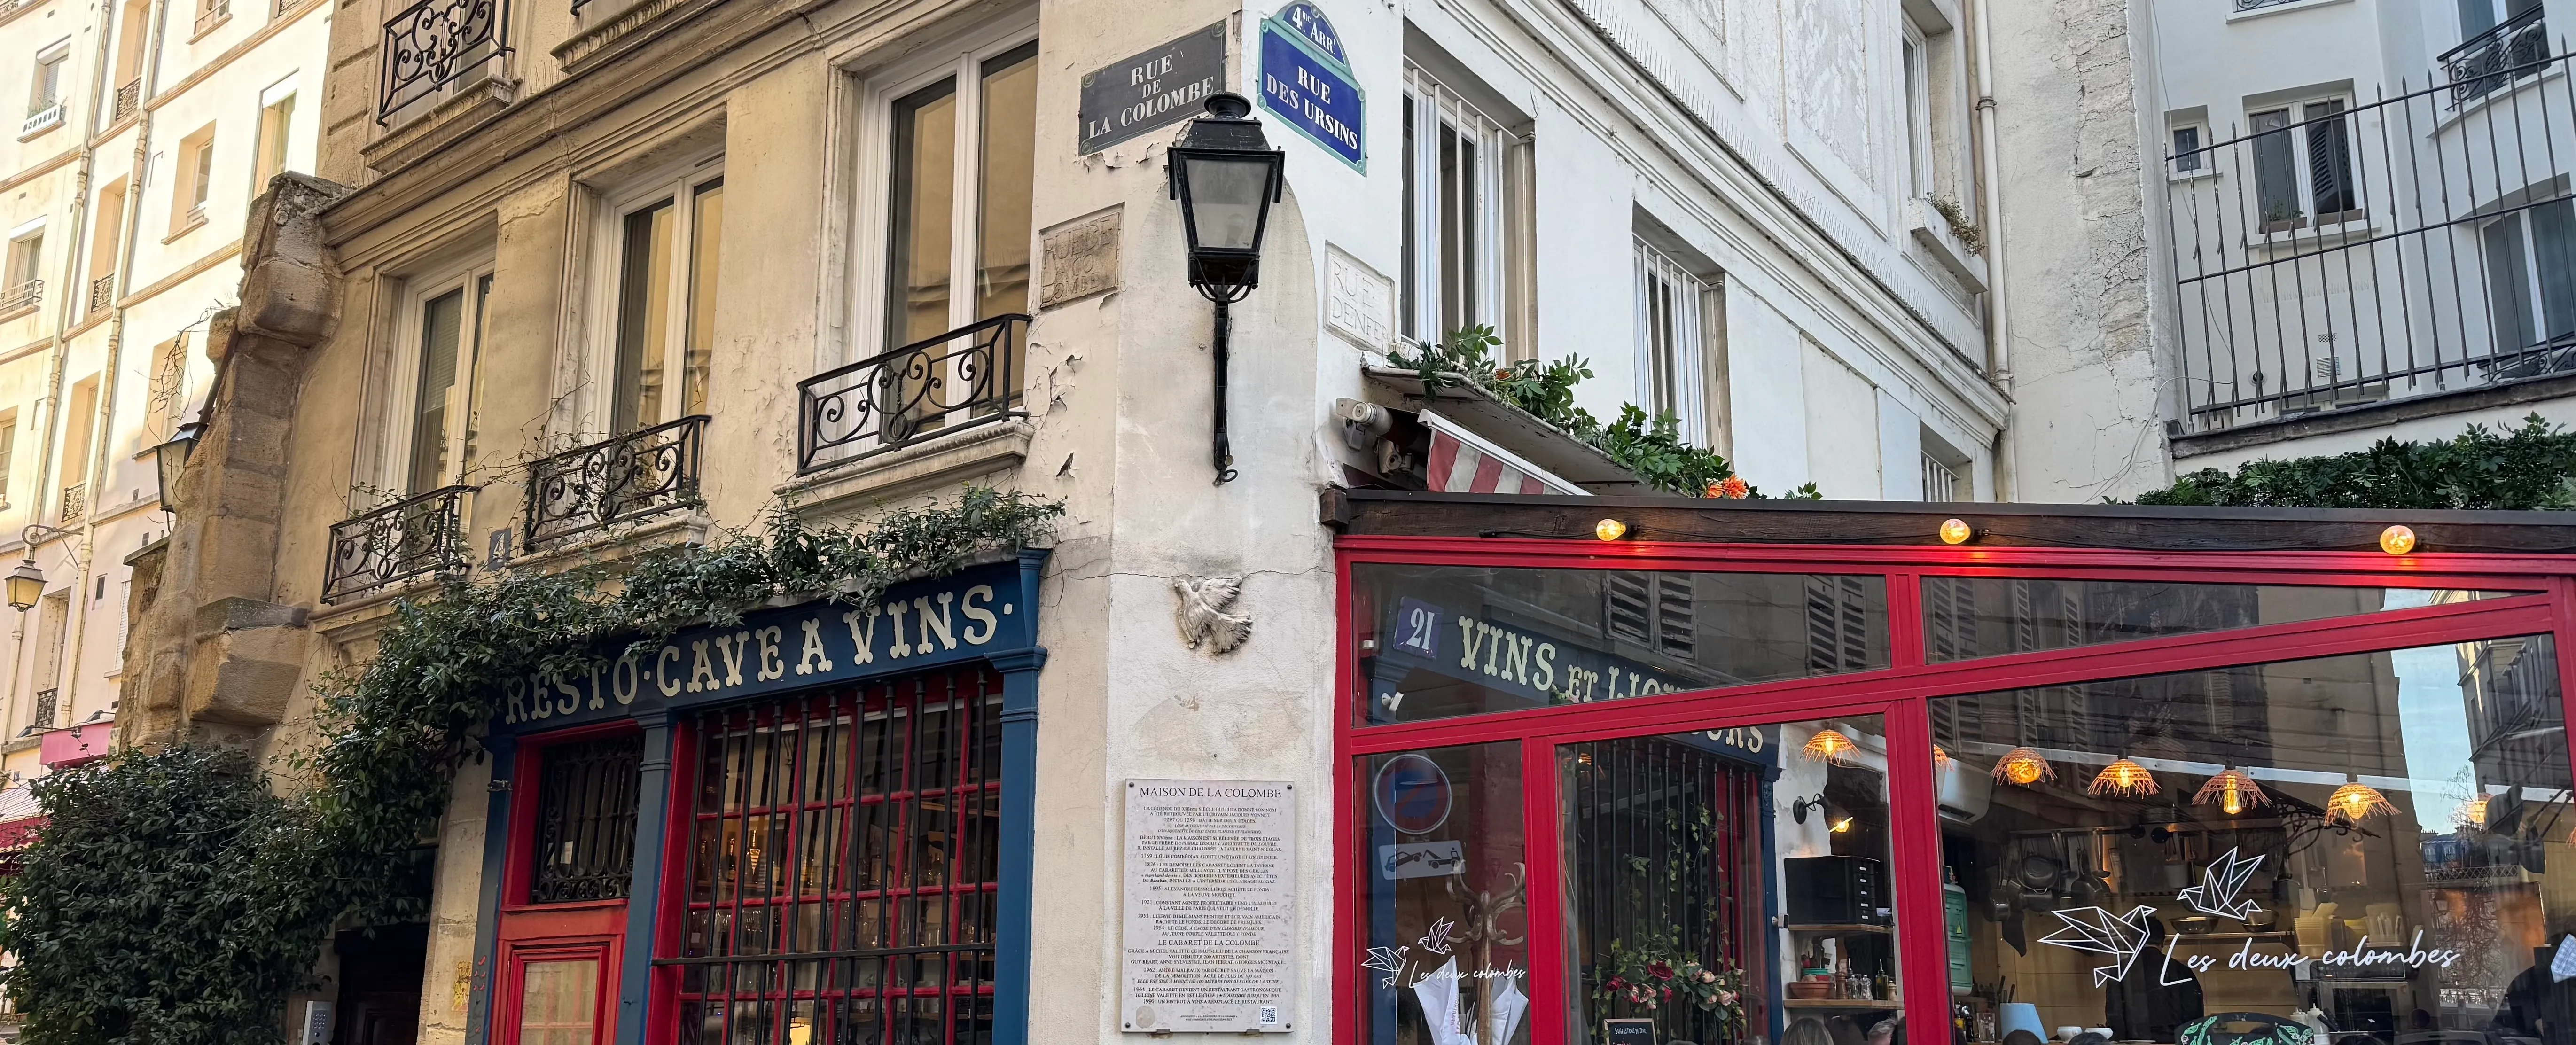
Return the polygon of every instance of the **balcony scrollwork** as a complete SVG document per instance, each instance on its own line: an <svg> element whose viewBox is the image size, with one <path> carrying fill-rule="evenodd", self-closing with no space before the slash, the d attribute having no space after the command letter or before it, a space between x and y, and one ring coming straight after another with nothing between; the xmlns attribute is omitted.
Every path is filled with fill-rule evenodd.
<svg viewBox="0 0 2576 1045"><path fill-rule="evenodd" d="M799 382L799 473L811 472L845 461L986 423L1021 416L1020 361L1030 316L1007 313L841 367Z"/></svg>
<svg viewBox="0 0 2576 1045"><path fill-rule="evenodd" d="M2523 76L2537 76L2542 65L2551 59L2542 6L2537 4L2466 40L2436 58L2445 71L2454 109L2503 88Z"/></svg>
<svg viewBox="0 0 2576 1045"><path fill-rule="evenodd" d="M463 571L469 567L462 534L466 504L475 487L458 485L442 488L354 516L331 527L330 548L322 599L326 604L422 576Z"/></svg>
<svg viewBox="0 0 2576 1045"><path fill-rule="evenodd" d="M476 71L489 60L507 52L508 0L420 0L406 7L385 23L381 51L377 122L385 123L399 110Z"/></svg>
<svg viewBox="0 0 2576 1045"><path fill-rule="evenodd" d="M694 415L542 459L530 465L525 508L525 545L531 549L697 503L707 415Z"/></svg>

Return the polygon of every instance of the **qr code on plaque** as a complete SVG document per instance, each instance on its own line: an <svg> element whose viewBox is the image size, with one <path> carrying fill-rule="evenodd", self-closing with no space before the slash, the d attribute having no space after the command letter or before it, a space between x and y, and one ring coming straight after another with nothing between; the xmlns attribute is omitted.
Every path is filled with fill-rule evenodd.
<svg viewBox="0 0 2576 1045"><path fill-rule="evenodd" d="M1279 1022L1278 1008L1274 1006L1261 1006L1259 1010L1259 1024L1263 1026L1276 1026Z"/></svg>

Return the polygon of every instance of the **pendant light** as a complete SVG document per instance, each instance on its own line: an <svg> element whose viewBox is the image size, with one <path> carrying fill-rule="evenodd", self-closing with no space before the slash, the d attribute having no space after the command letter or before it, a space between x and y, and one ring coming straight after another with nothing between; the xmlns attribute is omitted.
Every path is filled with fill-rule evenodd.
<svg viewBox="0 0 2576 1045"><path fill-rule="evenodd" d="M1846 735L1832 728L1824 728L1813 735L1803 747L1803 754L1811 761L1823 761L1836 765L1842 765L1844 756L1857 749L1857 745Z"/></svg>
<svg viewBox="0 0 2576 1045"><path fill-rule="evenodd" d="M2348 782L2333 792L2326 803L2325 822L2330 825L2340 822L2347 825L2358 826L2364 818L2373 815L2394 815L2397 811L2396 807L2377 789L2359 781L2358 775L2348 775Z"/></svg>
<svg viewBox="0 0 2576 1045"><path fill-rule="evenodd" d="M2090 783L2087 793L2097 796L2108 794L2122 797L2141 798L2159 793L2160 787L2146 767L2124 756L2104 768Z"/></svg>
<svg viewBox="0 0 2576 1045"><path fill-rule="evenodd" d="M2455 825L2463 829L2472 830L2482 830L2486 826L2491 796L2481 791L2463 802L2454 810L2452 818Z"/></svg>
<svg viewBox="0 0 2576 1045"><path fill-rule="evenodd" d="M2015 747L1999 758L1992 771L1995 781L2025 786L2054 779L2055 773L2052 765L2037 751L2028 747Z"/></svg>
<svg viewBox="0 0 2576 1045"><path fill-rule="evenodd" d="M2230 767L2213 777L2198 790L2193 799L2195 805L2217 804L2225 814L2232 816L2241 814L2246 808L2271 805L2271 800L2254 779L2245 771Z"/></svg>
<svg viewBox="0 0 2576 1045"><path fill-rule="evenodd" d="M1953 760L1951 756L1942 745L1935 744L1933 748L1933 758L1936 770L1948 767Z"/></svg>

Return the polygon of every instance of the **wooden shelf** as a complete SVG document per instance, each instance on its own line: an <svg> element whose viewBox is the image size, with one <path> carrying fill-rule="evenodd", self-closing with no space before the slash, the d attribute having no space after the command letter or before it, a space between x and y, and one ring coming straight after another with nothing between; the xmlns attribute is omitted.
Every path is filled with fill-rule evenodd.
<svg viewBox="0 0 2576 1045"><path fill-rule="evenodd" d="M1858 923L1831 923L1827 924L1787 924L1782 927L1793 932L1844 933L1861 934L1892 935L1893 929L1887 926Z"/></svg>
<svg viewBox="0 0 2576 1045"><path fill-rule="evenodd" d="M1842 999L1805 999L1787 998L1781 1003L1788 1008L1823 1008L1878 1010L1898 1010L1902 1008L1902 1001Z"/></svg>

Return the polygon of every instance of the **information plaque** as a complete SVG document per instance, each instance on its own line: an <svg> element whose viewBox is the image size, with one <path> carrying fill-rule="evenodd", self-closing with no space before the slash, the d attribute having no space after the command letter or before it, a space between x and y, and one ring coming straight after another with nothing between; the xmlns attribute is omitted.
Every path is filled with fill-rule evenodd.
<svg viewBox="0 0 2576 1045"><path fill-rule="evenodd" d="M1120 1012L1124 1032L1258 1032L1290 1030L1294 909L1294 789L1282 781L1129 780L1125 806L1125 879Z"/></svg>

